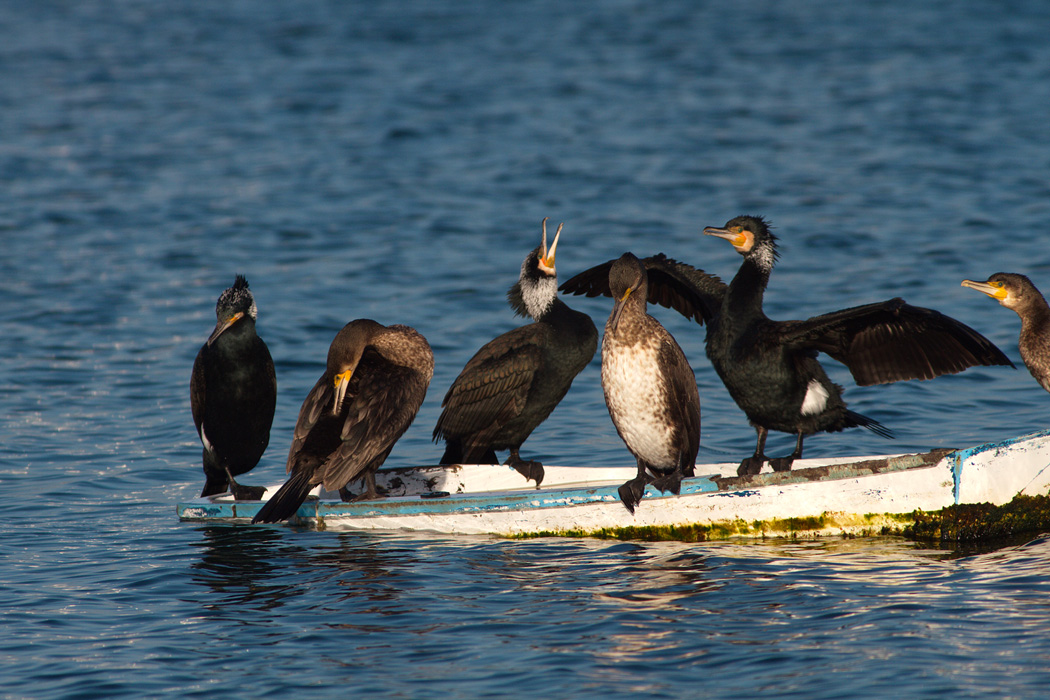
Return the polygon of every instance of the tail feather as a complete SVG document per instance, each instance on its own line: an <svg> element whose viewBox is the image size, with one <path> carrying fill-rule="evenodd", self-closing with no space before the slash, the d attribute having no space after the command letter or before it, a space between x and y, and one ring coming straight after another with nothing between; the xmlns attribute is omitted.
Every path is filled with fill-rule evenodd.
<svg viewBox="0 0 1050 700"><path fill-rule="evenodd" d="M880 436L889 439L895 438L894 433L888 428L884 426L879 422L857 413L847 410L846 412L848 420L852 421L853 426L863 427Z"/></svg>
<svg viewBox="0 0 1050 700"><path fill-rule="evenodd" d="M283 521L294 515L309 493L313 486L310 482L311 470L301 470L294 473L292 477L264 504L253 519L251 523L274 523Z"/></svg>

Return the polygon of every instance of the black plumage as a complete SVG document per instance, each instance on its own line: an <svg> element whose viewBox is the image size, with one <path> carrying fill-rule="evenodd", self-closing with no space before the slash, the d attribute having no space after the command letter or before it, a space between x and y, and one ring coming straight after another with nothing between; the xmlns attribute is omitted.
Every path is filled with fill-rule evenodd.
<svg viewBox="0 0 1050 700"><path fill-rule="evenodd" d="M602 385L608 410L617 432L637 461L638 475L618 489L621 500L633 514L648 482L664 491L679 492L682 477L693 475L700 439L700 403L694 374L682 350L673 337L661 324L646 313L647 277L645 266L632 254L626 253L609 267L609 286L615 303L605 327L602 343Z"/></svg>
<svg viewBox="0 0 1050 700"><path fill-rule="evenodd" d="M330 345L325 371L304 401L299 414L287 462L290 478L260 510L252 522L277 522L293 516L313 487L321 483L328 490L338 490L345 501L378 498L374 474L387 458L393 446L414 420L433 374L433 354L425 338L412 328L402 325L384 326L366 318L347 323ZM345 487L359 477L366 483L364 493L354 496Z"/></svg>
<svg viewBox="0 0 1050 700"><path fill-rule="evenodd" d="M588 315L573 310L557 298L555 254L562 227L558 227L553 244L547 249L546 222L544 218L542 244L528 254L521 267L519 281L508 290L508 301L517 314L533 318L534 322L503 334L486 344L471 358L449 389L442 402L443 410L433 431L433 440L445 440L446 447L441 464L474 463L497 464L496 451L511 450L506 463L539 484L544 476L541 462L521 459L519 452L522 443L551 413L568 391L574 378L592 359L597 348L597 329Z"/></svg>
<svg viewBox="0 0 1050 700"><path fill-rule="evenodd" d="M936 311L907 304L900 298L837 311L801 321L775 321L765 316L762 306L764 292L778 255L775 237L762 217L743 216L732 219L723 228L707 228L704 232L730 241L745 260L729 285L697 269L661 255L645 259L650 285L649 298L708 325L705 352L729 392L758 432L755 454L741 462L740 474L757 473L765 459L764 446L768 429L797 434L796 448L790 456L769 461L775 470L789 470L793 460L801 456L804 436L820 431L834 432L857 425L889 437L889 431L875 421L847 409L841 397L841 388L830 381L816 358L821 351L846 365L860 386L914 379L927 379L979 365L1012 365L997 347L971 328ZM564 291L592 295L609 293L600 283L600 265L576 276L561 286Z"/></svg>
<svg viewBox="0 0 1050 700"><path fill-rule="evenodd" d="M1042 294L1029 278L1020 273L994 273L986 282L963 280L962 285L975 289L995 299L1003 306L1016 312L1022 321L1018 344L1022 359L1032 375L1046 391L1050 391L1050 307Z"/></svg>
<svg viewBox="0 0 1050 700"><path fill-rule="evenodd" d="M190 385L191 410L198 435L203 444L203 464L206 480L201 496L220 494L230 490L238 500L257 500L264 492L263 488L238 485L234 477L246 473L256 466L267 447L276 403L276 379L273 361L266 345L256 331L257 308L245 277L237 274L234 285L220 295L216 305L217 322L210 336L198 352L193 367Z"/></svg>

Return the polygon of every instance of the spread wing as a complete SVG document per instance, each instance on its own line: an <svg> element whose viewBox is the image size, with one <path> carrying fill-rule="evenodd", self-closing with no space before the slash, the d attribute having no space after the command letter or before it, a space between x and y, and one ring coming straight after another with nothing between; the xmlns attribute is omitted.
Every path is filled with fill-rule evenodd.
<svg viewBox="0 0 1050 700"><path fill-rule="evenodd" d="M505 333L486 344L471 358L445 395L442 403L443 409L433 433L433 439L461 438L478 444L486 442L507 422L520 414L525 405L531 386L541 365L542 347L552 330L544 324L529 324Z"/></svg>
<svg viewBox="0 0 1050 700"><path fill-rule="evenodd" d="M343 487L369 468L378 468L386 458L395 443L412 423L424 399L429 379L414 369L390 363L370 347L359 361L347 390L346 413L341 432L341 444L330 456L323 468L323 484L326 489L333 490Z"/></svg>
<svg viewBox="0 0 1050 700"><path fill-rule="evenodd" d="M824 352L848 367L859 386L915 379L929 379L943 374L956 373L973 366L1013 365L1011 361L989 340L968 326L935 310L908 305L902 298L842 310L800 321L780 322L777 330L785 345Z"/></svg>
<svg viewBox="0 0 1050 700"><path fill-rule="evenodd" d="M719 278L692 266L667 257L662 253L641 260L648 272L648 302L673 309L701 325L715 316L719 310L727 286ZM561 285L560 290L567 293L591 297L611 295L608 278L610 269L614 261L608 261L578 274Z"/></svg>

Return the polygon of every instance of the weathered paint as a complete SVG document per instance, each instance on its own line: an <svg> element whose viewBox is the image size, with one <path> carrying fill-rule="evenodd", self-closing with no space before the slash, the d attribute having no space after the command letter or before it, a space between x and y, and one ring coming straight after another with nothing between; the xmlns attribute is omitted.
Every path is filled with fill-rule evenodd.
<svg viewBox="0 0 1050 700"><path fill-rule="evenodd" d="M633 516L620 504L615 488L634 475L634 468L610 469L549 467L541 490L526 486L522 476L510 468L472 465L393 470L381 477L401 490L401 495L376 501L345 503L324 499L305 502L296 518L329 529L377 529L434 531L452 534L615 536L619 533L650 534L671 528L691 528L692 536L703 538L792 536L807 537L899 533L915 522L916 512L934 512L961 502L1005 503L1018 493L1046 493L1050 488L1050 431L952 452L943 450L925 454L857 458L849 461L799 460L791 472L734 477L735 465L706 465L713 475L683 480L682 495L660 494L650 487ZM206 520L251 518L262 503L199 499L179 506L180 518ZM451 492L447 498L419 498L419 493L430 490Z"/></svg>

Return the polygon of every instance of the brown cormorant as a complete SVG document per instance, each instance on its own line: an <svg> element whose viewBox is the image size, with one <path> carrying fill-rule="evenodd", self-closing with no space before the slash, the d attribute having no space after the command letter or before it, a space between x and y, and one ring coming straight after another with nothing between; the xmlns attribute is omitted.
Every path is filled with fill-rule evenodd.
<svg viewBox="0 0 1050 700"><path fill-rule="evenodd" d="M995 345L969 327L934 310L908 305L900 298L837 311L801 321L773 321L762 310L763 295L778 254L774 235L761 217L743 216L732 219L723 228L706 228L703 233L729 240L745 260L729 285L702 271L661 255L643 260L649 276L649 300L675 309L707 325L706 353L730 394L757 430L756 453L740 462L739 474L757 473L765 460L764 446L768 429L797 434L796 449L787 457L769 460L774 470L789 470L793 460L801 456L804 436L819 431L837 431L858 425L889 437L889 431L875 421L848 410L841 397L841 388L830 381L816 358L820 351L845 364L860 386L914 379L927 379L979 365L1013 365ZM583 272L561 286L564 291L592 296L610 293L599 280L608 263Z"/></svg>
<svg viewBox="0 0 1050 700"><path fill-rule="evenodd" d="M237 500L258 500L266 489L239 485L233 477L250 471L258 463L267 446L276 403L276 379L273 361L266 345L256 332L257 307L245 277L237 274L234 285L220 294L216 306L217 323L210 336L198 352L193 367L190 385L191 410L198 435L203 445L203 467L206 477L201 497L232 491Z"/></svg>
<svg viewBox="0 0 1050 700"><path fill-rule="evenodd" d="M647 276L645 267L632 253L626 253L610 267L609 286L615 303L605 327L602 343L602 385L608 410L617 432L637 461L638 475L619 488L620 499L632 514L647 484L678 494L682 477L693 475L700 439L700 403L694 374L682 350L670 333L646 312Z"/></svg>
<svg viewBox="0 0 1050 700"><path fill-rule="evenodd" d="M1032 375L1046 391L1050 391L1050 307L1044 297L1028 277L1020 274L1000 272L992 275L986 282L963 280L962 286L973 288L995 299L1003 306L1016 311L1022 322L1019 340L1019 348L1022 359Z"/></svg>
<svg viewBox="0 0 1050 700"><path fill-rule="evenodd" d="M531 317L534 322L503 334L483 346L469 361L449 389L442 402L443 410L433 431L434 442L443 439L447 445L440 464L476 463L497 464L496 451L510 449L510 455L506 463L539 485L544 475L541 462L523 459L518 455L522 443L551 413L568 391L574 378L592 359L597 348L597 329L588 315L573 310L557 298L555 254L562 227L558 227L553 243L547 248L546 222L544 218L542 244L529 253L522 264L519 279L507 293L508 301L518 315Z"/></svg>
<svg viewBox="0 0 1050 700"><path fill-rule="evenodd" d="M423 400L433 373L433 354L425 338L412 328L402 325L384 326L367 318L349 322L337 335L328 350L326 370L301 406L287 462L288 480L254 517L253 522L278 522L294 515L313 487L321 483L328 490L339 490L344 500L376 499L375 473L385 460L396 442L412 423ZM365 492L354 497L345 487L360 476L365 482Z"/></svg>

